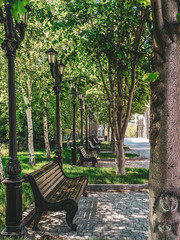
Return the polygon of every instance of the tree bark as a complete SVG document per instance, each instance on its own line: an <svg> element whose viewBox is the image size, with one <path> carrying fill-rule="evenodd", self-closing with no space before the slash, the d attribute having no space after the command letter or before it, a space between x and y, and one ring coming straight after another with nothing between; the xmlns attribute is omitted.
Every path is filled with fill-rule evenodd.
<svg viewBox="0 0 180 240"><path fill-rule="evenodd" d="M28 140L29 158L29 164L31 165L35 165L35 159L34 148L33 131L32 113L30 105L32 96L31 91L32 93L32 85L29 78L28 76L27 81L27 87L28 93L27 95L24 88L23 87L21 82L21 88L23 96L24 101L26 106L26 112L28 128ZM30 97L27 97L28 96Z"/></svg>
<svg viewBox="0 0 180 240"><path fill-rule="evenodd" d="M0 183L4 180L5 176L4 175L3 165L2 162L1 149L0 150Z"/></svg>
<svg viewBox="0 0 180 240"><path fill-rule="evenodd" d="M115 158L116 166L117 166L116 169L116 174L120 174L124 175L126 174L125 165L125 158L124 143L124 138L123 138L118 141L116 141L116 160Z"/></svg>
<svg viewBox="0 0 180 240"><path fill-rule="evenodd" d="M154 32L153 37L154 52L153 53L153 70L160 73L159 78L151 86L151 122L150 137L151 149L150 164L149 189L150 199L149 208L150 228L149 239L157 240L162 239L180 239L180 190L180 163L179 159L180 153L180 109L179 105L180 101L180 83L179 79L180 73L180 27L176 20L176 15L179 11L180 7L180 2L175 0L152 0Z"/></svg>
<svg viewBox="0 0 180 240"><path fill-rule="evenodd" d="M27 107L26 112L28 127L28 141L29 157L29 164L31 165L35 165L35 158L34 149L33 134L33 130L32 115L31 108L29 107Z"/></svg>
<svg viewBox="0 0 180 240"><path fill-rule="evenodd" d="M46 158L51 158L51 154L50 147L49 139L48 134L49 136L48 131L48 125L47 118L47 114L45 106L44 105L43 113L44 113L43 117L43 121L44 135L45 148L46 152Z"/></svg>

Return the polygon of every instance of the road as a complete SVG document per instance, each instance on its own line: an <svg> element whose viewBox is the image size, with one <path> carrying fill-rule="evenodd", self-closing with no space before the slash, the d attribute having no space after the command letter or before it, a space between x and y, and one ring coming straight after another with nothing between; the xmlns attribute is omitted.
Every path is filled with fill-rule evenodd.
<svg viewBox="0 0 180 240"><path fill-rule="evenodd" d="M140 138L125 138L124 144L131 148L133 151L134 152L140 154L140 157L144 157L145 158L150 159L150 144L148 139Z"/></svg>

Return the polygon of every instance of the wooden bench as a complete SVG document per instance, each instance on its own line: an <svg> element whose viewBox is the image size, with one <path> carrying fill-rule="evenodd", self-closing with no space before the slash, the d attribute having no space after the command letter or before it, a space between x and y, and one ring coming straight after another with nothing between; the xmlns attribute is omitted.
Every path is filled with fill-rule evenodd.
<svg viewBox="0 0 180 240"><path fill-rule="evenodd" d="M100 150L100 146L94 146L92 142L89 140L88 141L90 151L97 151L97 154Z"/></svg>
<svg viewBox="0 0 180 240"><path fill-rule="evenodd" d="M79 165L82 166L83 162L92 162L92 166L95 167L95 165L97 162L97 158L93 155L87 154L87 153L84 147L82 146L81 146L78 148L79 154L80 152Z"/></svg>
<svg viewBox="0 0 180 240"><path fill-rule="evenodd" d="M87 196L85 189L88 182L87 178L85 176L81 176L74 178L68 178L64 173L59 162L53 161L48 164L44 166L40 169L29 174L24 175L24 181L30 183L32 188L33 193L35 202L35 218L34 223L33 230L38 230L38 224L42 215L44 211L57 211L66 210L66 221L71 230L76 231L78 225L73 224L73 220L76 213L78 209L78 203L82 194L85 196Z"/></svg>
<svg viewBox="0 0 180 240"><path fill-rule="evenodd" d="M97 141L95 137L93 137L93 142L95 146L96 146L96 145L100 147L101 145L101 143Z"/></svg>

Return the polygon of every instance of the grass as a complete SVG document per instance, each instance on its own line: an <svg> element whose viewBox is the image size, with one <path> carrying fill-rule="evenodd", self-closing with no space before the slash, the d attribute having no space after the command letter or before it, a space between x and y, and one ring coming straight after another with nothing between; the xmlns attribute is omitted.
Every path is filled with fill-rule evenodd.
<svg viewBox="0 0 180 240"><path fill-rule="evenodd" d="M89 184L123 184L148 183L148 169L139 168L126 168L127 174L123 176L121 175L116 175L116 168L105 168L81 167L71 166L71 150L64 147L63 152L63 168L65 173L70 177L75 177L81 175L87 176ZM45 151L39 150L35 151L36 162L36 166L29 166L29 155L28 151L20 152L18 154L18 158L20 162L22 168L21 177L25 174L29 173L38 169L49 162L52 159L47 159L45 155ZM27 183L23 183L22 190L23 210L33 202L33 196L32 191L30 185ZM5 188L4 184L0 184L0 230L4 229L5 217ZM99 156L107 158L107 157L114 158L115 156L110 153L100 153ZM8 157L4 155L2 159L4 170L7 163ZM79 157L79 154L77 150L77 157ZM52 158L54 155L52 152Z"/></svg>
<svg viewBox="0 0 180 240"><path fill-rule="evenodd" d="M88 179L88 183L91 184L134 184L147 183L148 181L148 176L149 172L148 169L142 168L126 168L127 173L125 174L127 175L116 175L116 169L114 168L96 168L90 167L88 168L78 167L67 165L64 164L64 170L68 177L75 177L81 175L85 175Z"/></svg>

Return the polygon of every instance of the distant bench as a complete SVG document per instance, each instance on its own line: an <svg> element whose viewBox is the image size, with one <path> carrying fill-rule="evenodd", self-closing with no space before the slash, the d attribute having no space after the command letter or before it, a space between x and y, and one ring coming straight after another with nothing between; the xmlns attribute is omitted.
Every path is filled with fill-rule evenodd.
<svg viewBox="0 0 180 240"><path fill-rule="evenodd" d="M64 173L59 163L55 161L53 161L48 164L37 170L29 174L24 175L24 181L30 183L33 191L35 203L35 218L34 223L33 230L38 230L38 224L42 215L44 211L57 211L66 210L66 221L71 230L76 231L78 225L73 224L73 220L76 213L78 209L78 203L82 194L85 196L87 196L85 189L87 185L88 181L86 177L82 176L74 178L68 178Z"/></svg>
<svg viewBox="0 0 180 240"><path fill-rule="evenodd" d="M96 146L96 145L100 147L101 145L101 141L100 143L96 137L93 137L93 142L95 146Z"/></svg>
<svg viewBox="0 0 180 240"><path fill-rule="evenodd" d="M84 162L92 162L92 166L95 167L96 162L97 164L97 159L94 155L90 154L87 154L87 153L84 147L82 146L81 145L78 149L80 154L79 163L80 167L83 163Z"/></svg>
<svg viewBox="0 0 180 240"><path fill-rule="evenodd" d="M97 151L97 153L100 152L100 146L96 145L97 146L93 145L92 141L88 140L88 144L89 144L90 151Z"/></svg>

